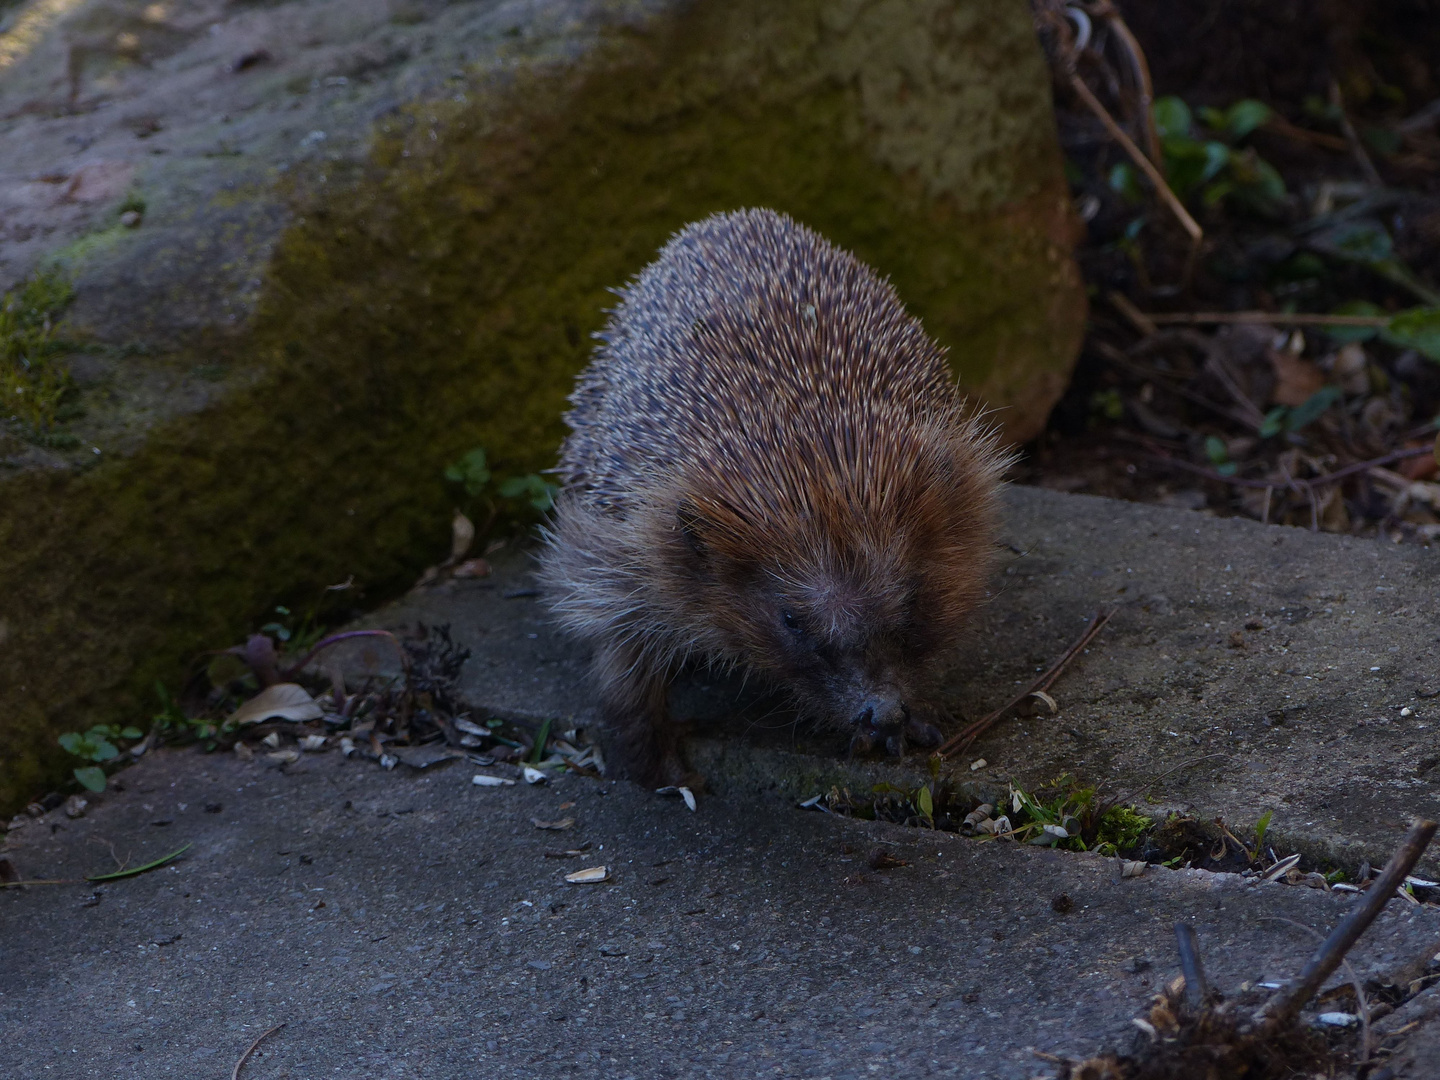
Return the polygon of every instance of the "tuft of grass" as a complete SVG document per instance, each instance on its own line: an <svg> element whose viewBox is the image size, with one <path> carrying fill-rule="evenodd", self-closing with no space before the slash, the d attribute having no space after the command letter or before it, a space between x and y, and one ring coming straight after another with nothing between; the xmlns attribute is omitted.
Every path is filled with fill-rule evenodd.
<svg viewBox="0 0 1440 1080"><path fill-rule="evenodd" d="M37 272L20 286L0 297L0 418L8 416L19 420L34 433L44 436L54 424L62 402L73 394L74 386L68 372L58 364L57 357L64 350L54 335L54 325L74 295L68 280L58 271Z"/></svg>

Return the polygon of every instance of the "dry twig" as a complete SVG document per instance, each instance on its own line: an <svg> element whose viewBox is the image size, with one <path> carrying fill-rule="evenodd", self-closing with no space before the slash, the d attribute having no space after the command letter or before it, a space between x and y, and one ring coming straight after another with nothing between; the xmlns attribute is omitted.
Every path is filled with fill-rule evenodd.
<svg viewBox="0 0 1440 1080"><path fill-rule="evenodd" d="M1047 690L1059 677L1068 665L1098 634L1115 612L1111 609L1103 609L1094 615L1082 636L1071 646L1067 652L1025 690L1003 706L968 726L941 746L936 752L942 758L948 757L965 749L1002 717L1008 711L1021 703L1033 693Z"/></svg>
<svg viewBox="0 0 1440 1080"><path fill-rule="evenodd" d="M1380 875L1362 895L1350 912L1333 930L1300 974L1266 1003L1256 1017L1256 1021L1272 1029L1291 1023L1324 982L1340 964L1350 949L1384 908L1424 853L1437 829L1437 822L1422 819L1413 825L1402 844Z"/></svg>
<svg viewBox="0 0 1440 1080"><path fill-rule="evenodd" d="M1389 324L1391 316L1343 315L1247 311L1243 312L1138 313L1155 325L1273 325L1296 326L1343 326L1383 328Z"/></svg>
<svg viewBox="0 0 1440 1080"><path fill-rule="evenodd" d="M1377 187L1382 187L1384 182L1360 140L1356 131L1345 110L1343 96L1338 82L1332 78L1329 89L1329 99L1336 112L1336 118L1350 151L1368 182Z"/></svg>
<svg viewBox="0 0 1440 1080"><path fill-rule="evenodd" d="M239 1080L240 1073L243 1066L260 1044L268 1037L286 1026L287 1022L281 1022L263 1032L255 1039L241 1056L233 1068L231 1080Z"/></svg>

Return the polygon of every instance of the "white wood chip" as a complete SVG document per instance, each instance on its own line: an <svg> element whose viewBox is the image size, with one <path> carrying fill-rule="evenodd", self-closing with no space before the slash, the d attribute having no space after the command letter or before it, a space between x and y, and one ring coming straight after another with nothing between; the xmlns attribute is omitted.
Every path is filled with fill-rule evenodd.
<svg viewBox="0 0 1440 1080"><path fill-rule="evenodd" d="M476 786L491 787L514 786L516 781L512 779L505 778L484 774L475 774L472 778L472 784Z"/></svg>
<svg viewBox="0 0 1440 1080"><path fill-rule="evenodd" d="M564 875L567 883L582 884L601 883L608 879L608 868L603 866L584 869Z"/></svg>

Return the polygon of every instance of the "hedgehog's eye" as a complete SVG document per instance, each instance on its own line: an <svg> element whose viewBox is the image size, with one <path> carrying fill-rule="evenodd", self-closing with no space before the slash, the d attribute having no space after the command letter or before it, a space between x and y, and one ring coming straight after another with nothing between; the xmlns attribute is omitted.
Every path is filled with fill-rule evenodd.
<svg viewBox="0 0 1440 1080"><path fill-rule="evenodd" d="M782 610L782 620L788 629L798 636L803 634L803 629L798 619L793 612L786 610Z"/></svg>

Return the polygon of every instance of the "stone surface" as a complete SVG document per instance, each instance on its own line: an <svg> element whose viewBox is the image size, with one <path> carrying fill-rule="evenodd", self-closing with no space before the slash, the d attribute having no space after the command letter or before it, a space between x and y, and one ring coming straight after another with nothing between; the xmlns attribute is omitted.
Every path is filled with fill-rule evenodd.
<svg viewBox="0 0 1440 1080"><path fill-rule="evenodd" d="M1112 794L1128 794L1247 830L1268 811L1275 842L1351 871L1363 858L1379 866L1415 815L1440 819L1440 626L1431 600L1440 588L1440 564L1431 550L1331 536L1190 512L1012 487L995 586L942 696L958 715L975 719L1004 703L1069 647L1098 608L1116 610L1107 630L1051 690L1062 708L1056 718L1006 719L955 764L963 777L974 758L988 761L986 772L1032 788L1067 772ZM482 709L519 719L591 718L583 651L557 636L544 618L523 559L511 559L490 579L416 591L375 617L385 627L446 623L476 653L462 673L464 696ZM843 738L795 729L778 702L699 675L676 688L675 713L695 723L697 762L723 786L730 769L719 760L735 742L810 755L778 773L775 784L801 798L829 785L813 763L836 760ZM388 662L356 649L351 663ZM1426 862L1431 878L1440 867L1440 852Z"/></svg>
<svg viewBox="0 0 1440 1080"><path fill-rule="evenodd" d="M1177 971L1172 924L1195 926L1211 982L1225 990L1294 975L1314 944L1284 918L1324 932L1347 910L1347 896L1193 871L1158 870L1120 881L1107 860L830 817L749 790L701 800L698 812L628 785L562 777L543 787L475 788L462 764L416 774L315 754L283 769L193 752L158 752L122 776L126 791L107 795L75 822L58 811L7 835L4 854L25 877L68 877L110 869L110 851L135 865L191 843L174 865L104 886L38 886L0 891L0 1023L11 1075L61 1078L225 1075L256 1035L284 1021L243 1068L247 1080L332 1074L415 1078L593 1076L813 1077L940 1076L1011 1080L1051 1074L1033 1050L1078 1055L1132 1041L1130 1021ZM1386 978L1440 948L1438 912L1394 900L1350 956L1361 978ZM1410 1079L1433 1077L1434 988L1408 1002ZM563 874L593 864L610 868L610 884L567 886ZM909 864L877 873L865 865L874 846ZM530 822L575 816L572 832L538 831ZM546 858L546 851L592 845L583 858ZM1051 904L1062 893L1073 903L1062 915Z"/></svg>
<svg viewBox="0 0 1440 1080"><path fill-rule="evenodd" d="M75 275L76 297L62 330L85 345L71 361L84 414L36 443L9 425L0 473L0 806L29 798L59 765L55 732L152 708L156 679L175 684L190 658L254 628L277 602L305 608L351 574L373 602L410 580L444 536L452 497L439 478L444 465L479 443L504 478L550 465L570 376L583 364L612 287L642 266L675 227L717 209L764 203L791 212L877 265L951 352L966 383L998 406L1013 438L1035 432L1065 382L1083 320L1084 298L1069 252L1071 217L1049 111L1048 80L1024 6L908 0L795 3L548 0L544 3L302 0L280 5L209 0L34 0L8 9L0 36L0 222L5 282L52 258Z"/></svg>

